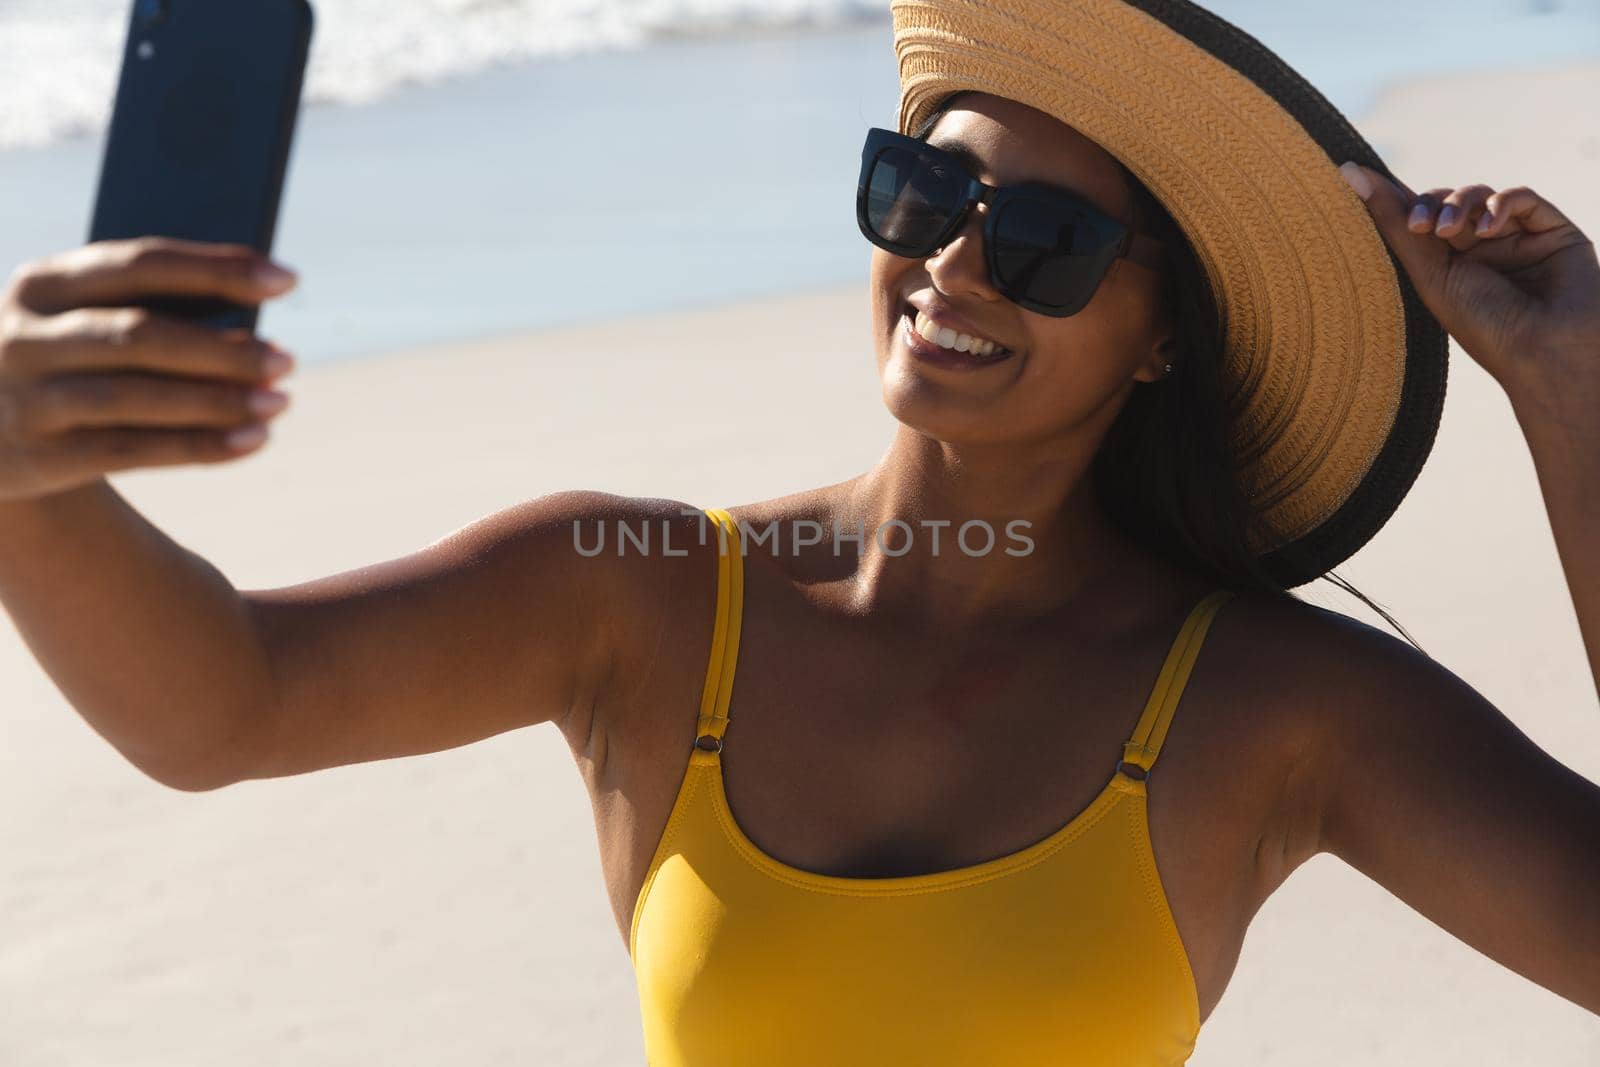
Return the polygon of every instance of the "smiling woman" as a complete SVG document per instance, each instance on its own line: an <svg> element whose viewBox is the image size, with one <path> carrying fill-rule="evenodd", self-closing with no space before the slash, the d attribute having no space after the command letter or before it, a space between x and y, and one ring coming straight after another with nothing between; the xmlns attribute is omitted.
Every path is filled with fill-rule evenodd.
<svg viewBox="0 0 1600 1067"><path fill-rule="evenodd" d="M1474 316L1441 291L1437 262L1413 280L1348 191L1336 158L1383 166L1328 103L1256 42L1185 4L917 2L894 3L902 79L901 132L869 131L858 185L857 218L873 249L870 288L883 399L901 428L876 469L806 500L706 510L720 528L716 615L693 746L632 894L630 943L652 1063L1072 1062L1171 1065L1185 1061L1228 980L1250 919L1289 873L1318 852L1333 851L1463 939L1580 1004L1600 1005L1591 952L1600 920L1582 890L1599 876L1600 789L1536 747L1481 697L1425 655L1301 604L1286 589L1328 571L1384 525L1425 459L1442 402L1444 334L1432 309L1470 328ZM1045 557L1005 567L869 552L847 604L908 630L941 658L882 655L876 677L933 679L910 716L859 697L801 701L810 730L775 712L809 685L773 646L807 632L805 676L852 677L849 658L785 611L784 587L805 586L813 606L825 602L812 562L747 568L744 528L783 518L921 512L933 501L974 513L1032 507ZM1087 646L1037 620L1075 617L1114 632L1113 614L1092 590L1186 590L1187 610L1110 782L1013 834L996 831L994 781L1026 776L1027 757L985 743L1045 699L1008 668L1033 636L1062 656ZM1592 247L1568 266L1589 311L1549 318L1550 332L1522 344L1573 353L1599 339ZM1151 776L1181 700L1190 709L1188 758L1161 765L1162 809L1146 803ZM1028 747L1098 736L1098 726L1065 713L1017 731ZM975 691L1005 714L947 742L961 762L925 739L966 716ZM1131 256L1135 233L1167 247L1165 272ZM1539 811L1538 832L1516 831L1496 811ZM1466 871L1485 897L1460 895L1440 870ZM1579 612L1597 610L1577 589L1588 564L1568 563ZM1564 537L1592 545L1595 532L1570 519ZM870 779L838 752L874 755ZM883 778L922 803L885 798ZM1522 377L1518 395L1556 402ZM1130 394L1168 400L1129 412ZM1540 230L1566 221L1545 204ZM1593 461L1565 480L1593 482ZM897 746L938 753L897 759ZM1579 243L1562 229L1552 249Z"/></svg>
<svg viewBox="0 0 1600 1067"><path fill-rule="evenodd" d="M9 967L33 995L2 1045L76 1062L204 1060L269 1030L260 1063L304 1059L303 1030L336 1060L964 1067L993 1064L1236 1065L1324 1059L1412 1063L1419 1043L1458 1063L1498 1038L1494 1059L1588 1067L1581 1025L1600 1009L1600 786L1560 760L1600 752L1591 681L1600 680L1600 261L1568 215L1528 187L1406 189L1324 99L1257 42L1191 4L1166 0L898 0L891 6L902 93L898 122L867 131L856 184L877 388L861 391L860 289L685 317L599 325L314 376L298 439L173 514L198 536L242 542L276 576L340 558L378 561L287 586L246 588L154 526L105 480L107 472L234 460L233 431L281 425L285 355L253 337L193 327L137 306L145 293L202 291L256 304L277 294L248 250L158 238L96 243L18 267L0 295L0 599L55 691L32 701L0 664L8 739L0 784L23 811L6 853L34 857L0 908ZM1442 398L1445 329L1490 373L1466 381L1473 452L1429 503L1434 529L1384 539L1390 562L1463 663L1500 654L1499 686L1549 751L1447 667L1385 632L1294 596L1383 528L1427 454ZM727 508L582 490L525 498L531 463L551 479L614 479L622 455L629 479L753 489L850 462L849 479ZM1557 618L1533 571L1545 519L1482 493L1526 478L1518 426L1532 455L1567 582ZM124 1025L147 1026L141 1051L93 1012L136 971L157 975ZM48 757L83 752L83 722L162 788ZM520 499L396 559L372 551L461 511ZM128 488L165 510L186 487L177 478ZM1509 397L1518 425L1499 430L1484 412ZM70 945L110 945L98 976ZM594 819L571 821L575 767Z"/></svg>

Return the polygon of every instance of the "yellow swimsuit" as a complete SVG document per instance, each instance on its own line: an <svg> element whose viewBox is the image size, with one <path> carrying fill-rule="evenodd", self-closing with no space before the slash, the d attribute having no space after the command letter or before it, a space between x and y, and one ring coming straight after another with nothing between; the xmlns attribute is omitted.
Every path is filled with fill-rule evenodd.
<svg viewBox="0 0 1600 1067"><path fill-rule="evenodd" d="M1232 592L1219 588L1195 606L1176 637L1133 735L1108 783L1089 805L1056 832L1019 852L975 865L918 876L862 879L821 875L791 867L759 851L735 823L722 785L720 756L739 642L743 586L742 542L731 514L706 508L722 533L715 628L695 743L668 823L649 866L633 914L629 946L638 986L646 1054L651 1067L769 1067L1093 1065L1097 1067L1171 1067L1189 1058L1199 1029L1198 999L1189 962L1170 912L1148 836L1145 785L1212 616Z"/></svg>

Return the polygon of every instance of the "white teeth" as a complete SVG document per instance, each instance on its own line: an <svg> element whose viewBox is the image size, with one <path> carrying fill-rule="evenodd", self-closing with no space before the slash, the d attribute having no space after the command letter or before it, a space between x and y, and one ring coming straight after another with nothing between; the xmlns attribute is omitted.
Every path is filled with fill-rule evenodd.
<svg viewBox="0 0 1600 1067"><path fill-rule="evenodd" d="M924 339L941 347L961 352L970 352L981 357L989 356L1001 348L995 342L965 334L959 334L951 328L937 328L927 316L919 311L915 316L914 329Z"/></svg>

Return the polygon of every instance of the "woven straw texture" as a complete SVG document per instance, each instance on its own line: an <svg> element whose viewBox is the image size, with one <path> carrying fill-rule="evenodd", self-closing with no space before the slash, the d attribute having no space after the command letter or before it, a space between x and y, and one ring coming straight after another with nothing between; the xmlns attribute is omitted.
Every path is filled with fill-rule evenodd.
<svg viewBox="0 0 1600 1067"><path fill-rule="evenodd" d="M891 0L901 91L899 130L908 134L950 93L971 89L1024 103L1067 123L1117 157L1162 201L1193 246L1219 303L1230 428L1239 478L1255 512L1249 550L1264 557L1297 540L1303 550L1283 577L1292 584L1315 577L1364 543L1400 502L1430 448L1443 392L1444 336L1411 291L1362 204L1337 173L1343 157L1386 170L1330 103L1245 33L1190 3L1128 3L1121 0ZM1428 374L1414 375L1408 399L1421 420L1389 454L1388 469L1374 473L1374 464L1392 440L1407 389L1408 348L1429 358ZM1306 123L1329 123L1346 154L1335 160ZM1230 48L1258 62L1241 70L1218 56ZM1359 515L1347 507L1368 480ZM1329 538L1330 520L1344 508L1339 527Z"/></svg>

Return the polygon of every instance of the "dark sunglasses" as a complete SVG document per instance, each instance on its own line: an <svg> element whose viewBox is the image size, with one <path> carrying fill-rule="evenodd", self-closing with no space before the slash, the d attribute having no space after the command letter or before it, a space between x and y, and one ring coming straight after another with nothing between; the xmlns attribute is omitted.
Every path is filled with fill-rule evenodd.
<svg viewBox="0 0 1600 1067"><path fill-rule="evenodd" d="M1123 258L1157 270L1165 257L1160 242L1136 232L1085 199L1065 189L1039 182L995 187L977 180L959 156L894 131L872 127L867 133L858 185L857 214L861 231L873 244L901 257L922 258L945 246L960 231L975 203L988 205L984 227L986 257L992 283L1000 293L1024 308L1048 316L1067 318L1088 304L1114 259Z"/></svg>

